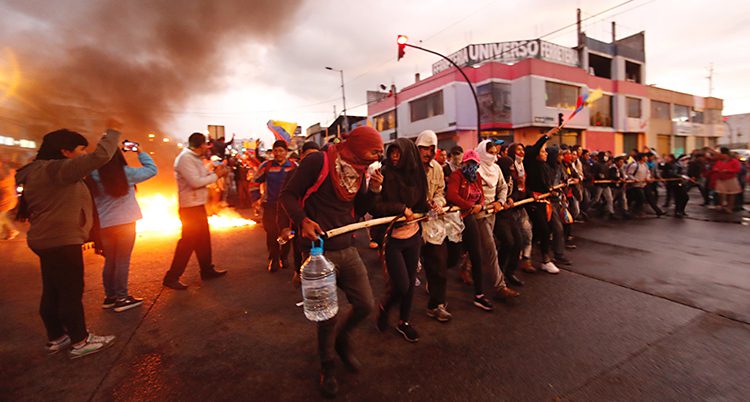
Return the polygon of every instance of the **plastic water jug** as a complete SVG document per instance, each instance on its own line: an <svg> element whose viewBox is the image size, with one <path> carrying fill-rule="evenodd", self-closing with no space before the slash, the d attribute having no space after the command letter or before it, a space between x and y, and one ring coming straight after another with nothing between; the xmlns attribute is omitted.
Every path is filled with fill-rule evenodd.
<svg viewBox="0 0 750 402"><path fill-rule="evenodd" d="M323 256L323 240L319 239L321 245L317 248L314 241L309 257L303 264L301 268L301 285L304 302L304 314L309 320L317 322L327 320L335 316L338 311L337 291L335 269L334 265Z"/></svg>

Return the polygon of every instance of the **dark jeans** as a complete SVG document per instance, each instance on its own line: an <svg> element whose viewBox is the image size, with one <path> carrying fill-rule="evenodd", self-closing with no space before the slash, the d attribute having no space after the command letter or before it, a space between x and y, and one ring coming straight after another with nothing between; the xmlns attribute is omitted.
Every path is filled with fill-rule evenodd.
<svg viewBox="0 0 750 402"><path fill-rule="evenodd" d="M40 257L42 277L42 294L39 312L45 326L49 341L59 338L67 333L71 339L72 343L77 343L87 338L88 334L86 327L82 299L84 284L84 279L83 275L84 267L81 245L79 244L32 251Z"/></svg>
<svg viewBox="0 0 750 402"><path fill-rule="evenodd" d="M105 262L103 272L103 283L106 297L110 298L125 299L128 295L128 281L130 261L136 237L136 223L132 223L114 226L100 229L103 252L104 250Z"/></svg>
<svg viewBox="0 0 750 402"><path fill-rule="evenodd" d="M334 344L339 341L347 348L351 348L351 331L374 310L374 300L366 268L363 263L355 247L350 247L342 250L332 251L325 251L325 257L334 264L336 271L336 279L338 288L344 292L352 308L348 315L342 316L341 308L337 315L330 319L318 323L318 347L321 363L324 368L333 366L335 358ZM342 323L337 334L336 324L340 319Z"/></svg>
<svg viewBox="0 0 750 402"><path fill-rule="evenodd" d="M672 191L674 196L675 204L675 213L684 214L686 206L689 200L689 196L687 191L688 187L684 184L680 183L672 186Z"/></svg>
<svg viewBox="0 0 750 402"><path fill-rule="evenodd" d="M280 233L280 229L278 225L278 219L279 207L278 203L264 203L263 208L264 212L263 217L263 226L266 233L266 241L268 253L268 260L273 262L275 264L282 263L285 267L288 263L288 255L289 257L291 243L288 242L282 246L280 246L277 240ZM281 213L285 213L282 209Z"/></svg>
<svg viewBox="0 0 750 402"><path fill-rule="evenodd" d="M422 243L421 232L419 232L407 239L401 239L389 238L385 247L385 259L388 276L386 293L382 304L383 308L386 313L395 305L400 305L400 312L399 317L401 321L408 322L410 315L417 269Z"/></svg>
<svg viewBox="0 0 750 402"><path fill-rule="evenodd" d="M543 263L550 261L550 256L551 232L550 223L547 219L547 203L532 203L527 208L527 212L532 225L533 239L534 242L538 241L540 245L541 258Z"/></svg>
<svg viewBox="0 0 750 402"><path fill-rule="evenodd" d="M657 202L653 195L652 191L645 188L640 188L634 187L627 190L627 195L628 199L631 204L630 211L636 213L642 212L644 202L648 203L655 213L660 214L662 213L662 210L658 207Z"/></svg>
<svg viewBox="0 0 750 402"><path fill-rule="evenodd" d="M519 227L510 212L500 212L496 217L494 232L496 238L498 242L498 249L500 269L506 277L515 273L522 250L523 236Z"/></svg>
<svg viewBox="0 0 750 402"><path fill-rule="evenodd" d="M213 269L210 232L205 207L202 205L193 207L179 208L179 214L182 225L182 233L176 247L174 256L169 270L166 274L165 279L170 281L179 279L184 272L187 264L193 252L196 254L201 272L211 271Z"/></svg>
<svg viewBox="0 0 750 402"><path fill-rule="evenodd" d="M560 201L551 201L553 208L552 216L550 222L550 226L552 230L552 246L555 257L560 257L564 256L566 235L565 232L565 228L561 217L561 213L564 208Z"/></svg>
<svg viewBox="0 0 750 402"><path fill-rule="evenodd" d="M463 219L465 228L462 234L462 244L464 249L468 252L472 267L471 271L475 289L475 295L483 294L482 275L483 268L482 253L480 247L481 241L479 225L474 215L470 214Z"/></svg>
<svg viewBox="0 0 750 402"><path fill-rule="evenodd" d="M429 293L428 309L435 309L439 304L445 304L447 280L448 247L445 241L441 245L426 243L422 248L423 267L426 275Z"/></svg>

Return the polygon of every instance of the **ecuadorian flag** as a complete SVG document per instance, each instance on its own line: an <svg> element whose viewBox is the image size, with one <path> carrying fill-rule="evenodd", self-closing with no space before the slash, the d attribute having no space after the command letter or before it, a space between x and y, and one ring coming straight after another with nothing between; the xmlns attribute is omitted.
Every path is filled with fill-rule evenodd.
<svg viewBox="0 0 750 402"><path fill-rule="evenodd" d="M288 143L290 142L293 135L297 128L297 124L295 123L280 121L270 120L267 122L267 126L274 135L277 140L283 140Z"/></svg>

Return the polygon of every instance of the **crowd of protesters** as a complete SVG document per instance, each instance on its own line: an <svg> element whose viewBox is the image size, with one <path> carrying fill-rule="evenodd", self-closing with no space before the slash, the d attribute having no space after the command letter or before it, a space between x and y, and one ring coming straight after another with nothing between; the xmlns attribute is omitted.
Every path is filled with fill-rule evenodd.
<svg viewBox="0 0 750 402"><path fill-rule="evenodd" d="M362 367L354 352L352 331L374 312L377 328L383 331L393 326L408 342L418 342L420 333L411 323L413 297L420 269L424 270L429 299L424 311L428 317L444 323L452 319L446 298L447 276L452 267L471 288L467 299L480 310L491 312L495 303L519 299L524 282L517 272L559 274L559 265L574 264L566 253L574 248L573 223L597 216L604 219L629 219L645 215L646 204L658 218L674 203L674 217L684 217L690 189L698 186L704 205L730 212L742 206L748 167L723 147L719 152L706 148L678 158L670 154L661 158L649 148L620 155L607 151L592 152L579 146L549 145L554 130L531 144L507 144L489 139L466 151L457 145L447 151L439 149L437 134L427 129L414 140L400 138L385 146L379 132L367 126L353 129L344 140L321 147L308 141L292 156L286 141L276 141L264 157L246 152L229 154L223 138L210 144L202 133L193 133L174 163L182 233L162 285L178 291L188 287L179 281L191 256L195 251L203 281L227 274L213 265L208 217L212 203L224 202L233 191L240 208L249 208L259 201L268 252L267 269L272 273L284 268L295 273L293 283L299 283L299 272L310 242L335 228L359 222L366 217L394 217L390 225L370 231L374 246L380 250L387 287L377 303L352 233L326 239L325 255L337 268L337 284L353 307L346 314L318 323L318 347L321 363L321 392L328 397L337 393L336 356L354 373ZM135 221L142 217L135 197L136 185L156 175L158 169L147 153L135 148L141 167L128 167L119 145L120 132L109 128L92 153L87 153L88 140L78 133L63 129L45 135L35 161L18 170L15 182L24 187L18 214L31 220L26 242L40 260L43 286L40 313L49 337L46 348L51 354L70 347L70 358L82 357L110 346L116 337L95 335L86 328L82 302L83 284L82 245L91 241L105 257L103 276L105 298L101 307L119 312L140 306L143 300L128 293L128 273L135 237ZM6 196L6 188L15 188L12 171L0 164L3 194L0 212L6 239L19 234L7 216L16 198ZM659 185L666 190L666 201L659 207ZM390 310L397 310L398 320L393 324ZM538 263L532 264L532 250L537 250Z"/></svg>

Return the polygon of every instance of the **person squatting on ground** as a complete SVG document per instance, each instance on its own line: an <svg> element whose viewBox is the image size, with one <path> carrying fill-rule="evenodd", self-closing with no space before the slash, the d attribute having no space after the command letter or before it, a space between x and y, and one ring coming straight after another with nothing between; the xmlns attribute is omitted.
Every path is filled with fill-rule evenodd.
<svg viewBox="0 0 750 402"><path fill-rule="evenodd" d="M375 129L366 126L354 128L345 141L328 146L326 151L314 153L303 159L297 171L281 192L281 203L291 219L301 230L301 235L307 240L315 240L327 230L355 222L372 208L376 193L381 191L383 176L377 171L370 176L369 186L365 184L365 173L369 165L382 157L383 151L382 137ZM324 243L326 258L332 262L336 269L337 286L344 292L352 307L348 316L340 316L318 323L318 347L321 363L320 391L324 396L331 397L336 395L338 388L335 372L335 355L338 354L347 368L356 372L362 365L353 353L352 332L374 309L374 300L366 269L354 244L353 235L333 237ZM340 320L338 334L336 324Z"/></svg>
<svg viewBox="0 0 750 402"><path fill-rule="evenodd" d="M151 157L136 147L139 161L142 167L138 168L128 166L122 151L118 149L110 161L91 174L92 190L101 228L100 233L104 256L103 283L105 298L102 305L104 309L114 308L117 313L143 304L143 299L130 295L128 291L128 280L131 256L136 238L136 221L143 217L135 195L135 185L154 177L157 173L157 167Z"/></svg>
<svg viewBox="0 0 750 402"><path fill-rule="evenodd" d="M205 205L207 201L208 193L206 186L227 175L227 168L223 165L216 166L214 172L208 171L202 160L208 149L205 136L200 133L192 133L188 140L188 146L176 158L174 164L174 171L178 187L178 196L179 214L182 225L181 236L177 243L172 263L163 280L163 286L177 290L184 290L188 287L179 281L180 277L184 272L191 255L195 252L200 268L200 275L203 280L208 280L225 275L227 271L223 270L217 270L212 262L211 240Z"/></svg>
<svg viewBox="0 0 750 402"><path fill-rule="evenodd" d="M16 181L24 187L20 216L29 218L30 226L27 236L27 242L30 249L39 256L42 276L42 293L40 307L40 314L45 326L49 341L46 346L48 353L56 353L72 345L69 354L70 358L77 358L98 352L112 345L116 336L99 336L89 332L86 326L82 300L84 285L84 266L82 245L90 239L90 232L94 223L94 208L92 196L84 181L85 177L108 162L117 151L120 132L111 129L107 130L93 153L87 153L88 140L80 134L63 128L45 135L35 160L18 171Z"/></svg>
<svg viewBox="0 0 750 402"><path fill-rule="evenodd" d="M410 221L415 213L425 213L428 209L426 193L427 189L427 179L416 145L410 139L401 138L396 140L388 146L382 170L383 178L382 190L378 195L371 211L372 217L395 216L404 216L408 221L394 224L384 244L384 255L387 274L387 289L380 306L377 324L379 330L384 331L389 325L389 312L392 307L399 306L399 321L396 329L407 341L417 342L419 338L417 331L409 323L417 270L422 242L420 224Z"/></svg>
<svg viewBox="0 0 750 402"><path fill-rule="evenodd" d="M461 245L467 251L472 265L471 274L474 291L474 297L473 302L476 307L486 311L493 311L493 305L484 294L483 279L483 256L480 247L481 242L480 229L475 214L482 211L484 203L484 195L482 187L482 179L478 171L480 164L480 156L473 150L469 150L464 154L462 163L459 168L451 173L448 183L446 198L449 204L460 208L464 226Z"/></svg>
<svg viewBox="0 0 750 402"><path fill-rule="evenodd" d="M476 215L480 233L483 267L488 275L488 279L496 293L495 297L500 300L507 300L519 296L518 292L508 287L500 267L494 233L496 216L495 212L500 211L507 207L512 207L512 201L507 201L508 185L497 163L498 146L492 140L484 140L477 145L475 152L479 155L480 161L478 172L481 178L482 188L484 196L484 211ZM485 211L491 208L493 212Z"/></svg>
<svg viewBox="0 0 750 402"><path fill-rule="evenodd" d="M266 183L266 189L262 205L263 209L263 226L266 233L266 243L269 255L267 266L268 272L274 272L281 268L288 268L290 264L288 260L291 243L287 243L282 246L277 242L280 232L278 224L279 206L278 201L286 175L296 168L297 164L287 159L288 147L284 140L277 140L273 145L273 159L265 161L261 164L255 177L255 183Z"/></svg>

